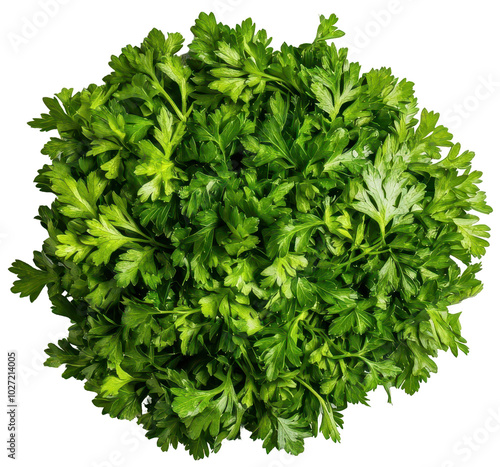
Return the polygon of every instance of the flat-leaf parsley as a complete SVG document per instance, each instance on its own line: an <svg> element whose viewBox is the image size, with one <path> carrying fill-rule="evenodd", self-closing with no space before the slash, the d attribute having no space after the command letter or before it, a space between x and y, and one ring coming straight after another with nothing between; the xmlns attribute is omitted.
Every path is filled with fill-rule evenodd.
<svg viewBox="0 0 500 467"><path fill-rule="evenodd" d="M477 186L482 173L471 169L472 152L463 152L433 111L418 111L411 81L396 79L387 67L362 73L359 64L347 61L347 50L327 42L342 36L335 15L322 19L313 42L272 50L266 31L257 31L250 19L233 28L217 23L213 15L201 14L192 30L194 37L187 54L181 55L183 36L152 30L140 47L128 46L110 60L112 71L100 86L93 84L78 93L69 88L44 101L49 111L29 124L43 131L58 130L41 151L52 160L41 169L35 181L40 190L57 195L51 206L42 206L37 217L50 236L34 256L34 267L18 260L10 270L19 276L12 290L34 301L46 286L55 313L72 320L68 337L48 346L46 366L66 368L62 376L85 380L85 388L98 394L93 401L106 415L138 421L163 450L183 444L196 459L220 449L222 441L238 438L243 427L269 451L277 447L295 455L302 452L305 438L319 434L338 442L342 410L350 403L367 403L367 393L379 386L402 388L412 395L437 367L434 359L439 349L467 352L457 313L450 313L447 308L481 291L478 259L486 252L488 229L473 212L488 214L491 210Z"/></svg>

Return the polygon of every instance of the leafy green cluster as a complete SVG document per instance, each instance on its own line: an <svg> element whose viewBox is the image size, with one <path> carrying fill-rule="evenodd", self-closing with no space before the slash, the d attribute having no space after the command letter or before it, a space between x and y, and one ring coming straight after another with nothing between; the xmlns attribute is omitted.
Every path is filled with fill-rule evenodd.
<svg viewBox="0 0 500 467"><path fill-rule="evenodd" d="M472 152L464 152L438 120L438 114L423 110L419 116L411 82L396 79L386 67L362 73L359 64L347 61L347 49L338 49L329 41L344 35L336 27L336 16L322 17L315 41L295 47L284 44L274 51L265 31L257 31L250 19L233 28L217 23L213 15L201 14L192 30L194 37L187 54L180 55L183 36L152 30L140 47L127 46L109 62L113 70L99 87L93 84L79 93L67 88L45 102L49 111L29 124L43 131L58 130L41 151L53 160L38 172L36 186L57 196L51 207L41 206L38 218L50 235L34 258L35 267L16 260L10 270L19 276L12 290L34 301L46 285L54 312L72 320L68 337L48 346L46 366L66 366L63 376L85 380L85 388L97 392L94 403L112 417L139 421L163 450L183 444L196 459L220 449L223 440L239 438L242 427L250 431L253 439L261 439L267 452L276 447L297 455L303 450L304 438L319 434L338 442L342 410L350 403L367 403L367 393L378 386L402 388L412 395L437 367L433 359L439 349L468 352L460 331L459 314L449 313L448 307L481 291L476 259L484 255L489 229L471 212L490 213L484 193L477 188L482 173L471 169Z"/></svg>

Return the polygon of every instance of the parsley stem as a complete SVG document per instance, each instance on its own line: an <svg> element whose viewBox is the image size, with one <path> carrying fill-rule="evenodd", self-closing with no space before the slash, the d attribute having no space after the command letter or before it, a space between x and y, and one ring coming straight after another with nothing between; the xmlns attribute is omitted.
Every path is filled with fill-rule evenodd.
<svg viewBox="0 0 500 467"><path fill-rule="evenodd" d="M366 256L377 255L391 251L389 247L383 250L371 251L375 248L379 247L382 243L383 242L379 242L378 244L362 253L354 257L343 263L333 265L337 268L343 268L350 265L352 263Z"/></svg>
<svg viewBox="0 0 500 467"><path fill-rule="evenodd" d="M334 349L338 352L343 352L343 350L331 340L329 336L325 333L323 329L318 328L309 326L309 329L321 335L325 340L330 347ZM350 358L357 357L362 358L364 352L360 352L354 353L346 352L348 353L342 353L328 358L336 360L341 360L346 358Z"/></svg>
<svg viewBox="0 0 500 467"><path fill-rule="evenodd" d="M165 248L169 248L168 245L158 242L155 240L149 237L144 235L144 238L131 238L130 240L137 243L149 243L153 245L154 246Z"/></svg>
<svg viewBox="0 0 500 467"><path fill-rule="evenodd" d="M320 402L322 406L325 404L324 398L307 383L301 378L299 377L294 378L301 384L309 390Z"/></svg>
<svg viewBox="0 0 500 467"><path fill-rule="evenodd" d="M179 309L169 310L159 310L150 314L177 314L188 315L196 313L201 311L201 308L195 308L197 309L177 310Z"/></svg>
<svg viewBox="0 0 500 467"><path fill-rule="evenodd" d="M167 245L150 238L149 240L150 240L152 244L159 247L166 248L168 249L170 247Z"/></svg>
<svg viewBox="0 0 500 467"><path fill-rule="evenodd" d="M380 223L381 235L381 242L385 247L386 243L385 241L386 233L385 225L384 223Z"/></svg>
<svg viewBox="0 0 500 467"><path fill-rule="evenodd" d="M252 362L249 356L245 347L242 347L241 350L242 354L252 373L255 374L255 370Z"/></svg>
<svg viewBox="0 0 500 467"><path fill-rule="evenodd" d="M149 75L152 79L154 81L155 87L165 98L171 106L178 117L181 121L186 121L186 117L177 106L173 100L163 87L160 82L154 73L154 72Z"/></svg>
<svg viewBox="0 0 500 467"><path fill-rule="evenodd" d="M331 426L335 434L335 439L339 439L340 434L337 429L336 423L333 417L331 405L327 405L327 402L314 388L299 377L294 378L301 384L305 387L317 398L321 405L323 409L323 417L328 416L331 421Z"/></svg>
<svg viewBox="0 0 500 467"><path fill-rule="evenodd" d="M188 118L191 113L193 109L194 104L193 102L185 114L186 119Z"/></svg>

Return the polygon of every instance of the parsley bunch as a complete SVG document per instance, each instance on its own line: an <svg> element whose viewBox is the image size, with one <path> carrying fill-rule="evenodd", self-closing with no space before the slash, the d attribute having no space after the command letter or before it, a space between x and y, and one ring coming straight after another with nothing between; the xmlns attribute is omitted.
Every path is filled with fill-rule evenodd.
<svg viewBox="0 0 500 467"><path fill-rule="evenodd" d="M49 235L41 250L34 253L34 267L17 260L10 270L19 276L12 290L34 301L45 286L56 313L72 320L68 337L48 346L46 366L66 366L63 377L85 380L85 388L96 393L94 404L113 417L138 421L163 450L183 444L196 459L220 449L223 440L239 438L242 427L250 431L253 439L261 439L267 452L276 447L296 455L303 450L304 438L319 434L338 442L342 411L350 403L367 403L367 393L378 386L402 388L412 395L437 367L433 359L439 350L467 351L457 314L447 308L481 291L476 259L484 255L489 229L471 212L490 213L484 193L477 188L482 173L471 169L473 154L452 143L449 131L438 123L438 114L424 110L419 115L411 82L394 78L387 67L362 73L358 63L349 63L346 50L329 43L344 34L336 28L336 16L322 17L315 40L297 47L284 44L274 51L265 30L256 31L251 19L233 28L217 23L213 15L201 14L192 30L194 37L187 54L179 55L183 36L152 30L140 47L128 46L110 60L112 71L103 82L75 93L69 88L44 101L49 111L29 124L43 131L58 130L41 151L52 160L41 169L35 181L40 190L57 195L51 206L42 206L37 217Z"/></svg>

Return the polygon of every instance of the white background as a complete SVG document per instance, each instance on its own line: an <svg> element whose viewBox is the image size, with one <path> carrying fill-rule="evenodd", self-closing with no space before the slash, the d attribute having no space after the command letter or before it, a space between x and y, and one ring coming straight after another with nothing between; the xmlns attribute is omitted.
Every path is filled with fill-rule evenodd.
<svg viewBox="0 0 500 467"><path fill-rule="evenodd" d="M471 349L469 356L460 355L458 359L442 352L438 359L439 372L412 397L393 390L393 405L388 405L383 390L372 394L371 407L353 406L346 410L341 445L320 438L307 440L305 453L296 458L276 451L267 456L259 443L247 439L227 442L219 453L196 463L203 466L297 467L310 465L437 467L467 466L486 467L497 465L500 458L499 283L500 250L499 227L500 200L499 155L500 120L499 9L497 1L417 0L270 1L250 0L169 1L153 0L45 0L52 5L50 15L44 12L41 0L5 1L0 8L1 92L0 124L2 161L0 172L0 270L1 330L0 369L6 374L6 350L18 350L20 370L18 466L95 467L150 465L192 465L196 464L182 448L163 454L133 422L111 419L90 403L94 393L86 392L79 381L61 379L62 370L42 367L46 345L64 336L69 322L63 317L52 315L45 293L33 304L8 292L14 277L6 270L16 257L30 262L33 249L39 249L46 233L34 219L39 205L49 203L52 197L38 192L32 182L38 168L49 159L39 153L48 136L30 128L25 123L45 110L41 99L69 86L79 90L107 74L109 57L129 43L138 45L153 26L168 32L181 32L190 43L190 28L200 11L215 11L218 20L233 25L250 16L273 37L276 48L284 41L297 45L314 39L319 14L337 13L346 36L337 43L351 47L351 60L360 61L366 71L373 67L391 66L395 75L413 80L421 106L440 112L458 142L477 153L473 168L484 171L483 186L495 211L486 221L492 228L492 238L481 275L486 287L481 295L458 306L455 311L462 311L463 332ZM6 457L6 416L0 421L1 465L15 464ZM0 385L2 414L6 405L6 375Z"/></svg>

